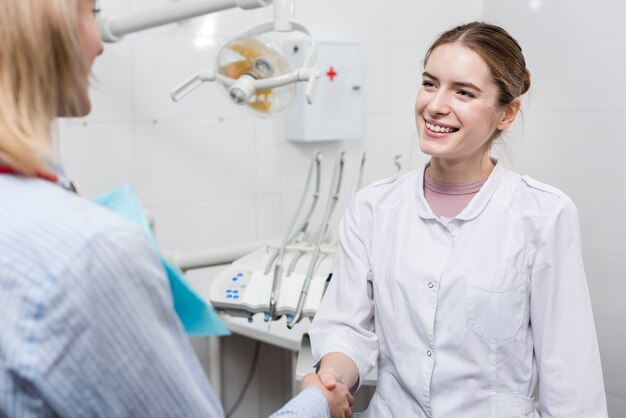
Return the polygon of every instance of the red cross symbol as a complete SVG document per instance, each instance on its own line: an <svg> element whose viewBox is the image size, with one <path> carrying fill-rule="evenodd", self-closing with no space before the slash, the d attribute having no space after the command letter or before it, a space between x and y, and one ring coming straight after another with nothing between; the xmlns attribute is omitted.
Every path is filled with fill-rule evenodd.
<svg viewBox="0 0 626 418"><path fill-rule="evenodd" d="M337 74L334 69L332 65L326 74L330 80L331 81L335 80L334 79Z"/></svg>

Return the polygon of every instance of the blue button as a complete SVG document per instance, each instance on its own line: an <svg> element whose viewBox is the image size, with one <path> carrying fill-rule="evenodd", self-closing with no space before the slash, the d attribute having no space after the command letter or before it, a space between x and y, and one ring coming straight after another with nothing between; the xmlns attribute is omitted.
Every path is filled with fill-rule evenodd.
<svg viewBox="0 0 626 418"><path fill-rule="evenodd" d="M232 293L234 294L238 294L238 290L233 290Z"/></svg>
<svg viewBox="0 0 626 418"><path fill-rule="evenodd" d="M238 279L238 277L234 277L233 276L232 281L237 281Z"/></svg>
<svg viewBox="0 0 626 418"><path fill-rule="evenodd" d="M229 295L228 293L227 298L229 298L229 299L233 297L230 293Z"/></svg>
<svg viewBox="0 0 626 418"><path fill-rule="evenodd" d="M234 299L238 299L240 297L238 295L234 295L233 297Z"/></svg>
<svg viewBox="0 0 626 418"><path fill-rule="evenodd" d="M228 289L227 288L226 293L232 293L233 292L232 289Z"/></svg>
<svg viewBox="0 0 626 418"><path fill-rule="evenodd" d="M238 272L237 277L242 277L243 275L243 273L239 273Z"/></svg>

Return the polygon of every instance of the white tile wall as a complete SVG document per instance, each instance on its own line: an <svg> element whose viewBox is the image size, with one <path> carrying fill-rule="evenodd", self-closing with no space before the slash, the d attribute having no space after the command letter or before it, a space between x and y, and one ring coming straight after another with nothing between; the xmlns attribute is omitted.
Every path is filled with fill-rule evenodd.
<svg viewBox="0 0 626 418"><path fill-rule="evenodd" d="M541 40L567 37L564 31L565 11L571 2L563 0L486 0L483 3L484 14L482 18L486 21L504 26L523 46L530 40ZM581 3L586 1L575 2Z"/></svg>
<svg viewBox="0 0 626 418"><path fill-rule="evenodd" d="M576 201L580 215L585 258L602 351L611 417L626 416L624 354L626 347L626 314L623 307L626 261L626 197L626 164L621 160L626 151L620 128L624 113L626 60L622 52L626 34L622 21L626 7L620 0L577 1L555 0L398 0L387 3L357 0L296 0L296 17L321 40L360 42L364 59L365 136L359 141L318 144L299 144L285 141L285 118L260 119L230 104L220 86L205 84L178 103L170 102L169 90L208 63L222 41L257 24L271 20L272 8L249 11L232 10L131 35L117 45L107 45L94 70L99 81L92 89L94 111L86 119L60 122L60 151L68 173L78 181L86 195L95 195L122 184L133 184L146 207L156 216L158 242L166 249L198 249L280 236L295 209L313 150L324 151L324 192L328 187L332 163L339 150L348 149L346 189L351 187L358 152L364 148L368 153L364 184L394 173L393 156L401 153L403 168L419 167L428 159L419 152L413 110L425 50L438 33L457 24L481 19L504 25L522 44L533 79L531 93L524 101L523 123L518 123L505 139L513 168L564 189ZM286 352L271 350L261 357L279 366L280 384L274 386L267 369L260 370L238 416L260 417L287 400L289 361ZM224 399L228 407L243 383L253 342L243 338L231 338L224 342ZM104 15L122 15L168 4L173 0L100 0ZM213 273L192 274L194 285L203 287ZM208 357L203 340L194 343L203 362ZM337 224L345 199L338 208L333 221Z"/></svg>
<svg viewBox="0 0 626 418"><path fill-rule="evenodd" d="M60 143L59 148L67 175L75 180L79 189L84 195L92 197L106 192L118 186L127 184L135 185L135 151L134 126L132 122L93 122L86 120L81 121L73 120L62 120L59 126Z"/></svg>
<svg viewBox="0 0 626 418"><path fill-rule="evenodd" d="M537 110L533 107L525 108L517 121L516 134L512 132L505 132L500 139L501 144L510 149L511 160L513 168L538 180L561 188L563 181L563 175L564 155L562 151L567 138L563 133L564 129L562 121L563 115L559 110Z"/></svg>
<svg viewBox="0 0 626 418"><path fill-rule="evenodd" d="M368 117L365 124L365 134L364 143L360 145L366 150L366 163L364 169L362 185L364 186L382 176L392 175L395 170L393 168L393 139L390 127L391 116L387 113L381 114L374 114Z"/></svg>
<svg viewBox="0 0 626 418"><path fill-rule="evenodd" d="M584 253L590 256L586 258L585 266L593 304L595 318L598 323L615 324L615 318L626 318L626 306L623 302L626 291L626 281L624 278L623 272L626 268L625 256L611 255L601 250L589 250Z"/></svg>
<svg viewBox="0 0 626 418"><path fill-rule="evenodd" d="M393 42L390 29L394 24L391 17L391 7L378 3L359 0L345 0L341 1L327 0L303 1L296 1L297 15L298 20L306 24L310 31L323 40L339 40L365 42Z"/></svg>
<svg viewBox="0 0 626 418"><path fill-rule="evenodd" d="M606 393L617 397L626 398L626 364L623 357L626 350L626 329L624 328L602 324L598 324L597 331L600 344L600 349L602 356L602 361Z"/></svg>
<svg viewBox="0 0 626 418"><path fill-rule="evenodd" d="M589 254L589 258L599 254L621 257L626 257L626 248L623 244L626 234L626 222L619 222L626 210L626 199L621 193L615 193L620 184L616 182L608 182L603 184L593 181L573 181L565 183L564 189L572 198L577 205L580 219L585 255ZM581 163L580 170L586 170L586 166Z"/></svg>
<svg viewBox="0 0 626 418"><path fill-rule="evenodd" d="M179 203L190 203L209 200L253 197L255 193L255 184L256 165L255 155L256 145L254 123L251 119L224 120L137 122L137 181L139 193L145 204L152 206Z"/></svg>
<svg viewBox="0 0 626 418"><path fill-rule="evenodd" d="M134 120L133 103L132 47L130 41L117 44L105 46L105 52L95 61L90 92L90 98L95 105L86 120L94 122L103 122L130 121Z"/></svg>
<svg viewBox="0 0 626 418"><path fill-rule="evenodd" d="M563 107L565 100L563 92L571 87L564 82L564 75L569 69L566 65L566 40L561 38L544 38L538 39L530 37L529 39L521 42L527 66L531 73L531 89L526 96L527 103L524 104L534 110L542 110L559 109Z"/></svg>
<svg viewBox="0 0 626 418"><path fill-rule="evenodd" d="M481 19L483 12L483 2L474 0L469 1L447 0L442 0L434 2L414 1L400 1L391 3L392 22L391 29L391 41L395 43L402 41L410 43L417 42L430 45L438 35L453 26Z"/></svg>
<svg viewBox="0 0 626 418"><path fill-rule="evenodd" d="M183 250L190 250L235 245L242 243L256 241L257 209L257 201L253 198L244 198L229 200L218 200L210 202L190 205L180 205L148 207L154 215L156 236L161 248ZM223 219L233 219L235 222L224 222Z"/></svg>
<svg viewBox="0 0 626 418"><path fill-rule="evenodd" d="M568 40L564 45L565 55L565 68L563 74L563 105L568 109L591 111L622 110L626 109L623 98L626 93L626 84L619 81L626 70L626 61L621 54L615 51L622 51L626 36L607 36L599 37L597 33L595 36ZM602 33L599 27L604 26L604 22L598 25L598 33ZM612 3L612 0L603 0L602 3Z"/></svg>
<svg viewBox="0 0 626 418"><path fill-rule="evenodd" d="M422 167L428 161L428 157L422 153L419 147L419 142L417 132L415 127L416 123L412 110L392 115L390 119L390 132L392 144L392 155L402 155L400 162L403 170L409 170L415 168Z"/></svg>
<svg viewBox="0 0 626 418"><path fill-rule="evenodd" d="M618 140L623 134L619 127L621 124L615 122L623 119L626 109L594 110L561 111L562 117L561 123L554 130L560 129L563 143L563 168L568 175L568 179L574 181L586 181L602 183L618 181L626 178L626 168L622 156L626 154L626 141ZM621 197L617 196L605 196L610 200Z"/></svg>
<svg viewBox="0 0 626 418"><path fill-rule="evenodd" d="M200 70L208 68L209 63L221 41L215 40L212 45L196 46L194 37L190 35L169 35L145 32L131 35L126 41L132 44L132 66L134 109L137 120L189 120L213 118L220 116L220 102L216 100L222 93L219 85L206 83L202 85L179 102L173 102L170 96L170 91Z"/></svg>
<svg viewBox="0 0 626 418"><path fill-rule="evenodd" d="M282 191L281 176L281 168L282 154L279 150L288 146L284 140L286 134L284 118L282 115L278 120L275 118L258 118L254 121L255 125L256 141L256 192L262 195L269 194L278 194ZM307 168L303 166L303 168L298 175L304 175Z"/></svg>
<svg viewBox="0 0 626 418"><path fill-rule="evenodd" d="M421 84L423 68L423 59L427 49L428 45L424 43L408 42L391 44L391 62L396 63L392 66L388 66L387 73L390 80L391 111L395 113L409 112L413 112L416 95Z"/></svg>
<svg viewBox="0 0 626 418"><path fill-rule="evenodd" d="M564 36L571 39L592 38L608 36L626 36L626 28L623 24L623 18L626 14L626 4L620 1L610 0L604 0L600 2L580 1L569 2L561 0L561 2L566 6L562 8L564 23L564 27L560 26L563 31Z"/></svg>
<svg viewBox="0 0 626 418"><path fill-rule="evenodd" d="M255 216L256 232L256 239L261 240L281 238L285 230L283 219L289 222L291 215L290 213L283 216L281 209L281 196L278 194L273 194L269 195L259 195L257 198L257 204Z"/></svg>
<svg viewBox="0 0 626 418"><path fill-rule="evenodd" d="M392 104L391 93L394 83L392 82L394 79L393 75L394 69L389 67L389 63L392 59L391 55L391 51L388 44L382 42L378 43L370 42L361 44L361 51L363 59L364 73L363 87L362 90L363 94L365 111L367 114L372 113L384 113L389 112Z"/></svg>
<svg viewBox="0 0 626 418"><path fill-rule="evenodd" d="M608 394L607 396L608 408L608 413L610 418L618 418L626 416L626 399Z"/></svg>

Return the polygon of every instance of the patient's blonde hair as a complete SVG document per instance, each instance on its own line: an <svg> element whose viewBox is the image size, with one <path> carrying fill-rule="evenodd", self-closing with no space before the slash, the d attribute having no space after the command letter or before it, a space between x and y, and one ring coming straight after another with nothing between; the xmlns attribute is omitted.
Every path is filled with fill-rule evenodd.
<svg viewBox="0 0 626 418"><path fill-rule="evenodd" d="M78 0L0 0L0 163L8 165L23 175L33 175L45 166L41 158L51 157L50 124L58 115L76 115L81 106L80 92L86 82L89 69L78 34Z"/></svg>

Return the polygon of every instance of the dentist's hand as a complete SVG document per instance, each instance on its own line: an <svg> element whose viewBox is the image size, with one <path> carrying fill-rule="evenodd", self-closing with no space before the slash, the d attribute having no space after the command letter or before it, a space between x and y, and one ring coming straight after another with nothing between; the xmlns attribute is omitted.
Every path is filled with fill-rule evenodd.
<svg viewBox="0 0 626 418"><path fill-rule="evenodd" d="M309 373L304 378L302 384L302 388L315 387L320 390L328 402L331 418L350 418L352 413L350 408L354 401L354 400L347 387L333 378L332 382L330 381L322 382L322 376L315 373Z"/></svg>
<svg viewBox="0 0 626 418"><path fill-rule="evenodd" d="M322 369L317 372L319 379L324 385L327 389L331 390L336 387L338 383L338 379L336 375L333 371L325 369Z"/></svg>

